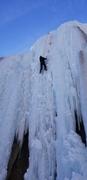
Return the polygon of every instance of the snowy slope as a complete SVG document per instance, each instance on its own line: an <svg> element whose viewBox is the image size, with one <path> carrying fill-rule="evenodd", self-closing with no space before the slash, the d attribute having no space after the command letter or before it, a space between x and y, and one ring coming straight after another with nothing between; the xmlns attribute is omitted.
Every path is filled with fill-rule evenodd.
<svg viewBox="0 0 87 180"><path fill-rule="evenodd" d="M87 149L83 143L82 144L81 138L75 131L76 127L75 110L78 117L82 117L85 128L86 135L87 133L87 85L87 75L86 71L87 63L87 25L76 22L70 22L62 25L56 30L41 38L35 43L28 53L21 55L13 57L9 57L4 59L0 62L0 138L0 180L4 180L6 176L7 172L7 166L10 154L13 141L15 134L17 134L19 140L22 145L23 134L29 129L29 149L30 153L29 162L29 167L24 177L27 180L87 180ZM44 74L39 74L39 55L47 56L48 71L42 73ZM78 125L80 125L80 118L78 118Z"/></svg>

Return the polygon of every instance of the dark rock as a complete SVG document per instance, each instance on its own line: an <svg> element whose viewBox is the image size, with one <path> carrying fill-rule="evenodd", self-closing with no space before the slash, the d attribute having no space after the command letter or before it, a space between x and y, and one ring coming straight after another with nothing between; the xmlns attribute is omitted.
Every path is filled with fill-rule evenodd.
<svg viewBox="0 0 87 180"><path fill-rule="evenodd" d="M15 139L14 137L14 141L13 143L11 155L8 163L8 171L6 180L24 180L24 175L29 165L29 155L28 140L28 133L24 135L24 137L22 146L21 148L18 142L16 137Z"/></svg>

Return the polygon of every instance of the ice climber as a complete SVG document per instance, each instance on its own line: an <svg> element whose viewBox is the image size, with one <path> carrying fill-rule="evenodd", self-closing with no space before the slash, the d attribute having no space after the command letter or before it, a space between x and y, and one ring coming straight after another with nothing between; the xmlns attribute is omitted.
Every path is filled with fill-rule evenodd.
<svg viewBox="0 0 87 180"><path fill-rule="evenodd" d="M45 59L46 60L48 59L46 58L41 56L39 57L40 63L40 74L42 71L43 70L47 71L47 67Z"/></svg>

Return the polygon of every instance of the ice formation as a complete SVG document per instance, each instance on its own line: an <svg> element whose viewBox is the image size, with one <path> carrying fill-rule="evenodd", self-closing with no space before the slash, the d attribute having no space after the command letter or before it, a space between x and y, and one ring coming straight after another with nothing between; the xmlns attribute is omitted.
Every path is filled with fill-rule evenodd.
<svg viewBox="0 0 87 180"><path fill-rule="evenodd" d="M86 146L87 124L87 54L87 25L75 21L63 24L55 31L49 33L45 36L39 39L31 48L28 53L11 57L4 58L0 60L0 180L4 180L7 174L7 167L15 134L17 135L20 144L22 144L23 137L27 130L29 131L29 141L28 145L30 154L29 155L29 167L26 172L24 176L24 180L87 180L87 150ZM47 63L48 71L42 73L44 74L39 74L39 56L41 55L47 57ZM84 126L84 133L83 131L81 121Z"/></svg>

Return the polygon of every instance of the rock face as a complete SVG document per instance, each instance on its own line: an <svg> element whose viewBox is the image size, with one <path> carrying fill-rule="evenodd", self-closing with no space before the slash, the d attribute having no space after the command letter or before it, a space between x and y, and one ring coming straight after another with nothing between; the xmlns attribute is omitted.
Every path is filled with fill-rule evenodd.
<svg viewBox="0 0 87 180"><path fill-rule="evenodd" d="M7 176L8 180L22 179L27 180L80 180L87 180L87 152L86 148L87 130L87 25L76 22L70 22L62 25L55 31L48 34L36 42L28 53L17 56L5 58L0 61L0 138L0 180L4 180ZM39 57L41 56L47 57L47 70L40 74L40 66ZM20 149L18 141L22 145ZM16 133L17 140L14 139ZM29 134L26 134L28 130Z"/></svg>
<svg viewBox="0 0 87 180"><path fill-rule="evenodd" d="M9 159L8 166L7 180L24 180L24 175L27 170L27 169L29 165L29 155L28 140L28 133L24 135L23 142L22 146L20 148L20 144L17 142L17 138L15 137L12 148L12 151Z"/></svg>

